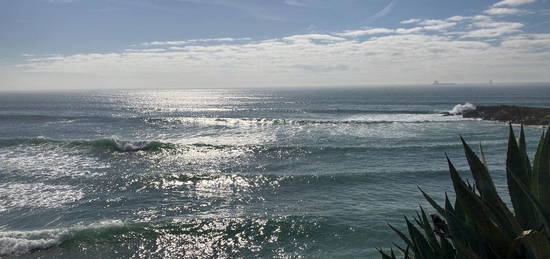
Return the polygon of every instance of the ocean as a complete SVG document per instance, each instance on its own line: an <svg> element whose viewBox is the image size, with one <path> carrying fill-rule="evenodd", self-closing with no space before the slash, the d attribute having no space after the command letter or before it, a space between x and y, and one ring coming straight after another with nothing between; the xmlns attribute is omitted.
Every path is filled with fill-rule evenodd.
<svg viewBox="0 0 550 259"><path fill-rule="evenodd" d="M505 197L506 185L504 169L508 127L506 123L441 115L458 104L471 103L475 105L508 104L550 107L550 87L517 85L504 87L486 86L448 86L309 89L214 89L0 92L0 256L20 256L24 258L306 258L378 258L377 248L387 249L399 239L386 224L404 228L403 216L413 216L420 206L433 211L422 198L418 186L441 202L446 192L453 196L445 158L446 152L465 178L470 178L459 137L463 137L477 149L482 145L498 189ZM533 153L543 128L539 126L526 126L528 150Z"/></svg>

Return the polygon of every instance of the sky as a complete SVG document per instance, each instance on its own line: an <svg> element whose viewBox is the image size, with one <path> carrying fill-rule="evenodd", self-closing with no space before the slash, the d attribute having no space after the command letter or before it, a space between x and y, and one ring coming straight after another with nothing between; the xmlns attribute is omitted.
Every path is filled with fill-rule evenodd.
<svg viewBox="0 0 550 259"><path fill-rule="evenodd" d="M459 83L486 83L492 80L497 83L550 82L550 0L272 0L0 0L0 90L86 88L181 88L343 86L404 85L429 84L434 81Z"/></svg>

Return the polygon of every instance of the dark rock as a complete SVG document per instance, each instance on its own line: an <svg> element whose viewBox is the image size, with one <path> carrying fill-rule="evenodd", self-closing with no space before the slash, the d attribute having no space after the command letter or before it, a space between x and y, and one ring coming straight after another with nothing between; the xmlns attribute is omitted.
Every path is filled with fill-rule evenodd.
<svg viewBox="0 0 550 259"><path fill-rule="evenodd" d="M480 118L484 120L502 121L516 124L535 125L546 125L550 124L550 108L529 107L505 105L501 105L497 106L479 106L474 110L466 111L462 114L464 118Z"/></svg>

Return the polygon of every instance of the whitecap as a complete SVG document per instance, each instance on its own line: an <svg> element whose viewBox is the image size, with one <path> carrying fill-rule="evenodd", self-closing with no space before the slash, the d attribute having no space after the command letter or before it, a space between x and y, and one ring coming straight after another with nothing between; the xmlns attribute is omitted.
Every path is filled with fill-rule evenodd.
<svg viewBox="0 0 550 259"><path fill-rule="evenodd" d="M44 250L56 246L73 237L80 232L83 231L92 229L93 230L106 230L123 227L124 223L119 220L112 220L108 221L104 221L84 226L76 226L65 228L46 229L42 230L20 231L0 231L0 256L21 255L29 253L38 250Z"/></svg>
<svg viewBox="0 0 550 259"><path fill-rule="evenodd" d="M65 206L68 204L75 202L83 198L84 194L81 190L76 190L73 186L67 185L50 185L42 183L5 183L0 185L0 206L0 212L20 208L55 208Z"/></svg>

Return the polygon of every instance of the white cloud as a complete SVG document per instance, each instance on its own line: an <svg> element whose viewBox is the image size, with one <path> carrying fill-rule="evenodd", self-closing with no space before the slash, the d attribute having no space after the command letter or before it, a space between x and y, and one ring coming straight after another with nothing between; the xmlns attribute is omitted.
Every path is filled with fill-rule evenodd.
<svg viewBox="0 0 550 259"><path fill-rule="evenodd" d="M217 79L234 86L249 83L264 85L280 85L297 84L312 85L319 84L356 83L372 81L384 81L389 73L395 73L395 79L402 80L408 78L414 81L424 80L416 72L426 70L422 66L429 64L433 58L454 60L464 54L489 48L488 44L469 41L453 41L446 37L408 34L409 35L393 35L378 37L363 41L347 40L320 42L281 39L234 45L182 46L182 52L132 52L101 54L84 54L58 57L54 59L38 59L25 65L29 72L40 73L67 73L84 74L107 78L124 76L135 79L141 78L145 75L163 82L164 77L204 85L217 85ZM299 39L318 39L323 37L305 35Z"/></svg>
<svg viewBox="0 0 550 259"><path fill-rule="evenodd" d="M409 24L416 23L421 21L421 19L407 19L409 20L404 20L399 23L403 24Z"/></svg>
<svg viewBox="0 0 550 259"><path fill-rule="evenodd" d="M195 39L179 41L155 41L143 43L142 45L147 46L167 46L182 45L195 43L199 43L220 42L232 42L237 41L250 40L250 38L233 38L227 37L225 38L213 38L199 39Z"/></svg>
<svg viewBox="0 0 550 259"><path fill-rule="evenodd" d="M427 19L429 20L424 20L418 23L421 25L438 25L442 23L446 23L446 22L442 20L432 19Z"/></svg>
<svg viewBox="0 0 550 259"><path fill-rule="evenodd" d="M295 35L287 37L284 37L283 40L290 41L298 42L311 41L324 41L328 42L337 41L342 41L346 39L324 34L304 34L302 35Z"/></svg>
<svg viewBox="0 0 550 259"><path fill-rule="evenodd" d="M511 15L525 13L525 11L517 8L502 8L494 7L484 11L484 13L491 15Z"/></svg>
<svg viewBox="0 0 550 259"><path fill-rule="evenodd" d="M156 48L154 49L125 49L125 52L162 52L166 51L166 49Z"/></svg>
<svg viewBox="0 0 550 259"><path fill-rule="evenodd" d="M395 30L396 33L401 34L411 34L418 33L424 30L424 28L422 27L415 27L411 28L399 28Z"/></svg>
<svg viewBox="0 0 550 259"><path fill-rule="evenodd" d="M536 1L537 0L504 0L494 4L493 6L497 7L506 6L517 6L532 3Z"/></svg>
<svg viewBox="0 0 550 259"><path fill-rule="evenodd" d="M424 30L431 30L440 31L444 31L456 25L456 23L447 23L443 24L427 26L423 26Z"/></svg>
<svg viewBox="0 0 550 259"><path fill-rule="evenodd" d="M30 59L19 69L24 69L24 76L19 80L50 76L49 80L38 80L34 82L73 83L100 82L107 86L113 84L119 86L146 87L153 84L160 87L206 86L211 87L235 87L309 85L357 85L371 83L428 83L437 78L458 82L469 81L484 81L488 78L497 78L501 81L510 80L546 80L550 78L544 71L550 66L549 36L514 36L495 46L482 41L461 39L445 36L418 34L396 34L383 35L360 41L353 39L348 40L324 34L309 34L262 41L252 41L230 45L222 44L171 46L179 49L160 52L128 52L100 54L96 53ZM474 25L477 29L499 29L520 26L496 22L480 22ZM526 53L524 48L536 50L538 54ZM81 80L71 81L68 75L74 75ZM413 31L422 31L422 26Z"/></svg>
<svg viewBox="0 0 550 259"><path fill-rule="evenodd" d="M501 44L502 47L505 48L522 51L528 53L533 53L548 52L550 49L550 34L525 34L517 36L504 40Z"/></svg>
<svg viewBox="0 0 550 259"><path fill-rule="evenodd" d="M251 38L236 38L226 37L224 38L217 38L201 39L197 39L189 40L189 42L231 42L239 40L248 40Z"/></svg>
<svg viewBox="0 0 550 259"><path fill-rule="evenodd" d="M266 40L258 40L247 38L221 38L166 41L153 41L136 45L117 53L84 53L75 55L25 56L26 62L7 73L0 74L9 85L84 85L88 84L123 87L146 87L153 85L160 87L237 87L309 85L355 85L381 83L430 83L436 78L457 82L485 81L489 78L497 78L501 81L550 81L550 34L528 34L521 31L525 24L503 20L503 16L488 15L454 16L444 19L413 19L402 21L401 24L415 24L409 28L368 28L323 34L319 33L301 34Z"/></svg>
<svg viewBox="0 0 550 259"><path fill-rule="evenodd" d="M444 20L437 20L433 19L431 20L424 20L418 23L420 25L424 25L423 29L426 30L439 31L443 31L457 25L457 23L455 22L451 22Z"/></svg>
<svg viewBox="0 0 550 259"><path fill-rule="evenodd" d="M472 17L472 19L478 21L489 20L493 19L489 16L485 15L476 15Z"/></svg>
<svg viewBox="0 0 550 259"><path fill-rule="evenodd" d="M466 19L468 17L460 16L453 16L451 17L450 17L446 19L447 21L456 22L462 21Z"/></svg>
<svg viewBox="0 0 550 259"><path fill-rule="evenodd" d="M347 30L343 32L339 33L336 33L336 35L344 37L359 37L367 35L382 34L387 34L392 33L396 30L384 28L370 28L372 29L358 30Z"/></svg>
<svg viewBox="0 0 550 259"><path fill-rule="evenodd" d="M513 33L520 32L520 29L525 26L521 23L513 22L504 22L487 21L473 22L473 26L480 28L467 32L461 37L466 38L491 38Z"/></svg>
<svg viewBox="0 0 550 259"><path fill-rule="evenodd" d="M476 27L483 28L501 28L518 29L523 27L524 26L522 23L512 22L508 22L488 21L480 21L478 22L474 22L472 25Z"/></svg>
<svg viewBox="0 0 550 259"><path fill-rule="evenodd" d="M188 43L187 41L153 41L151 42L147 42L142 44L142 45L147 46L157 46L174 45L182 45Z"/></svg>

